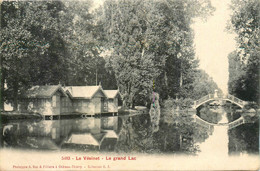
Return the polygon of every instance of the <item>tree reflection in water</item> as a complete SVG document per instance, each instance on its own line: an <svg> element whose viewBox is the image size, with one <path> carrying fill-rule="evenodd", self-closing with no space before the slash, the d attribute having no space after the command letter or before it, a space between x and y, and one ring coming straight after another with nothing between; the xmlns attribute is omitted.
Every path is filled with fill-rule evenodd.
<svg viewBox="0 0 260 171"><path fill-rule="evenodd" d="M153 131L149 114L142 114L134 116L114 116L107 118L95 118L95 124L88 126L89 121L80 119L59 121L66 127L63 129L59 127L60 133L56 134L60 136L59 141L52 140L52 136L48 137L41 131L44 124L38 123L29 124L23 123L19 124L19 128L10 130L5 132L6 145L13 146L11 147L17 146L25 148L44 149L55 149L60 148L68 150L77 150L90 151L94 149L94 151L114 151L118 153L161 153L190 154L194 155L199 151L198 142L203 142L209 135L212 131L199 125L193 121L192 116L184 112L170 112L167 110L163 110L161 116L159 124L159 130L156 132ZM89 144L84 145L80 144L79 145L71 144L62 144L73 134L85 134L87 133L91 134L101 144L94 148L89 148ZM106 135L106 130L114 131L118 138L102 138ZM13 136L20 132L23 134L17 136ZM72 124L72 128L67 126ZM50 122L58 122L56 121L47 121ZM33 133L31 127L33 126Z"/></svg>

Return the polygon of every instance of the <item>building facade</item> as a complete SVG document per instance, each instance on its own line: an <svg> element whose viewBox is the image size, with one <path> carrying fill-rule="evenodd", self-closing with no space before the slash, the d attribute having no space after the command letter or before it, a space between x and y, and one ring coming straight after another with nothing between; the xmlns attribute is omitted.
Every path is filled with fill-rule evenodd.
<svg viewBox="0 0 260 171"><path fill-rule="evenodd" d="M30 135L38 137L49 137L53 140L58 141L67 136L72 132L89 132L93 134L99 134L102 129L107 129L116 128L115 122L111 122L109 117L101 120L99 116L106 114L113 116L117 114L118 110L117 110L119 94L117 90L103 90L101 86L71 86L63 87L59 85L34 86L23 94L19 100L19 111L24 112L34 112L42 114L44 119L43 121L36 125L30 125L29 131Z"/></svg>
<svg viewBox="0 0 260 171"><path fill-rule="evenodd" d="M35 86L24 93L21 97L19 101L19 111L24 112L34 112L39 113L43 115L64 115L74 113L93 115L105 113L118 113L118 106L119 90L103 90L101 86L72 86L62 87L59 85L51 86L47 86Z"/></svg>
<svg viewBox="0 0 260 171"><path fill-rule="evenodd" d="M107 97L103 90L101 86L70 86L68 87L64 87L64 89L66 92L68 94L72 100L73 109L72 107L73 112L89 114L90 115L100 114L106 112L107 112L107 104L105 99L107 99Z"/></svg>
<svg viewBox="0 0 260 171"><path fill-rule="evenodd" d="M118 112L118 98L120 97L119 92L119 90L104 90L105 93L107 97L106 101L107 107L107 111L110 112L116 112L114 113Z"/></svg>
<svg viewBox="0 0 260 171"><path fill-rule="evenodd" d="M35 86L28 90L23 94L19 100L19 111L24 112L32 112L39 113L43 115L60 115L61 111L61 99L66 98L67 98L67 95L63 89L60 85L57 85L53 86Z"/></svg>

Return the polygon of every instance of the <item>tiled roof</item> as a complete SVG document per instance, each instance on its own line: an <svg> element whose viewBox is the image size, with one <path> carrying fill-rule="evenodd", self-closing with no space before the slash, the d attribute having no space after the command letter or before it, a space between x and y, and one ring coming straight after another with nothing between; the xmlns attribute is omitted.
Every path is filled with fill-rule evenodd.
<svg viewBox="0 0 260 171"><path fill-rule="evenodd" d="M66 95L66 94L63 90L60 85L47 85L45 86L34 86L28 90L23 94L23 97L32 98L48 98L52 97L55 92L59 90L65 97Z"/></svg>
<svg viewBox="0 0 260 171"><path fill-rule="evenodd" d="M105 97L110 98L114 98L118 95L119 91L117 90L103 90L101 86L71 86L63 87L63 88L59 85L48 85L44 86L34 86L28 90L23 94L23 97L30 98L48 98L52 97L55 92L59 90L64 96L69 95L73 98L79 98L90 99L99 91L101 91L104 95Z"/></svg>
<svg viewBox="0 0 260 171"><path fill-rule="evenodd" d="M99 91L97 90L101 90L105 96L106 96L106 95L101 87L102 86L69 86L64 88L65 91L69 92L73 99L74 98L81 98L90 99Z"/></svg>
<svg viewBox="0 0 260 171"><path fill-rule="evenodd" d="M28 145L32 148L41 149L58 150L59 148L50 138L46 137L27 137L26 141L25 141L21 143L26 143Z"/></svg>
<svg viewBox="0 0 260 171"><path fill-rule="evenodd" d="M89 145L99 146L99 142L95 139L91 133L87 133L83 134L72 134L68 140L67 139L66 143L78 144L82 144Z"/></svg>
<svg viewBox="0 0 260 171"><path fill-rule="evenodd" d="M118 137L114 130L104 130L104 132L106 132L105 138L118 138Z"/></svg>
<svg viewBox="0 0 260 171"><path fill-rule="evenodd" d="M104 91L108 98L115 98L116 96L119 92L118 90L104 90Z"/></svg>

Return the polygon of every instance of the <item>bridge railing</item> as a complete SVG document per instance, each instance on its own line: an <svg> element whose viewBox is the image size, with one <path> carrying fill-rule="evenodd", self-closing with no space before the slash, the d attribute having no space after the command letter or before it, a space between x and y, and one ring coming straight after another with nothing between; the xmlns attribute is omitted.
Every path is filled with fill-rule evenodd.
<svg viewBox="0 0 260 171"><path fill-rule="evenodd" d="M245 104L245 101L242 100L232 95L228 94L225 96L223 97L227 99L228 99L242 106Z"/></svg>
<svg viewBox="0 0 260 171"><path fill-rule="evenodd" d="M213 94L209 94L205 96L204 96L201 98L195 101L194 100L194 105L196 108L202 104L208 101L208 100L215 99L227 99L233 102L234 103L235 103L242 107L246 104L246 102L234 96L229 94L222 96L223 95L215 97L215 95Z"/></svg>
<svg viewBox="0 0 260 171"><path fill-rule="evenodd" d="M231 129L241 125L245 123L245 121L243 117L240 118L232 122L228 123L225 123L221 124L223 123L216 124L210 123L200 118L196 115L194 117L194 121L200 125L210 129L211 128L215 126L220 126L218 125L222 126L220 125L224 126L228 125L228 129Z"/></svg>
<svg viewBox="0 0 260 171"><path fill-rule="evenodd" d="M203 96L203 97L199 99L194 102L194 106L196 106L200 104L205 102L206 101L214 98L214 94L209 94L205 96Z"/></svg>
<svg viewBox="0 0 260 171"><path fill-rule="evenodd" d="M206 121L205 121L197 116L195 116L195 119L194 117L196 123L197 123L202 126L209 128L213 127L215 124L212 124Z"/></svg>
<svg viewBox="0 0 260 171"><path fill-rule="evenodd" d="M231 129L243 124L244 124L244 120L245 119L241 118L239 119L238 119L234 121L229 123L228 128L229 129Z"/></svg>

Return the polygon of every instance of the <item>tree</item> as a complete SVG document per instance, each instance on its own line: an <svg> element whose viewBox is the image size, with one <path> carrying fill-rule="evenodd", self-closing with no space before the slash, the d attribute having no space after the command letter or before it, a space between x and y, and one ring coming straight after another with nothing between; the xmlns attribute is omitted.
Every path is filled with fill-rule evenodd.
<svg viewBox="0 0 260 171"><path fill-rule="evenodd" d="M66 80L64 83L67 85L77 85L96 84L96 71L98 60L99 54L98 43L94 37L95 26L93 22L93 16L89 11L92 4L91 1L82 1L72 2L66 1L68 2L64 2L64 10L60 12L60 20L62 25L61 27L62 35L66 49L67 54L65 59L67 64L68 70L70 74L66 74Z"/></svg>
<svg viewBox="0 0 260 171"><path fill-rule="evenodd" d="M240 0L232 0L231 7L232 13L230 22L228 26L229 30L237 34L236 40L237 44L237 50L229 54L229 92L242 99L248 101L252 101L259 104L259 59L260 53L259 40L260 30L259 32L260 18L260 2L257 0L250 0L246 1ZM230 152L242 152L246 150L248 152L258 152L259 136L259 122L255 122L257 123L245 124L240 126L234 129L229 132L229 144ZM238 117L241 115L235 114L234 117Z"/></svg>
<svg viewBox="0 0 260 171"><path fill-rule="evenodd" d="M5 1L1 3L1 37L2 39L0 48L1 50L1 92L2 102L7 100L13 103L16 111L18 95L33 85L57 84L74 85L94 85L102 82L105 88L111 88L116 89L114 73L105 68L105 59L100 56L101 50L100 38L101 26L93 21L93 14L89 10L91 7L91 1L81 2L63 2L59 1L23 2ZM4 83L6 82L8 88L4 92Z"/></svg>
<svg viewBox="0 0 260 171"><path fill-rule="evenodd" d="M229 72L228 89L230 94L233 94L239 98L243 98L243 95L245 91L244 88L245 86L240 84L243 84L243 82L240 82L240 79L245 75L245 71L244 69L245 67L242 61L240 61L240 58L238 54L234 51L235 52L230 53L228 57L229 61Z"/></svg>
<svg viewBox="0 0 260 171"><path fill-rule="evenodd" d="M56 19L51 15L54 9L49 2L23 2L5 1L1 3L1 37L2 39L0 48L1 50L1 70L2 74L1 81L1 90L3 97L7 98L13 102L15 111L17 108L18 93L24 89L28 88L32 83L30 82L32 78L36 77L36 74L41 71L38 67L39 62L44 54L50 46L50 42L41 36L46 35L45 37L51 36L50 31L56 29ZM8 88L5 93L3 85L5 81L7 84Z"/></svg>
<svg viewBox="0 0 260 171"><path fill-rule="evenodd" d="M1 4L1 39L1 74L1 93L4 98L13 102L16 110L18 94L33 85L53 84L78 85L92 85L101 82L106 87L113 89L119 87L125 106L132 107L137 103L144 104L148 102L155 83L155 89L164 100L169 96L173 97L178 94L185 96L193 81L192 73L197 66L197 62L194 58L193 35L190 25L193 17L208 14L211 8L208 0L202 1L167 1L124 1L119 1L107 1L95 14L89 10L92 6L91 1L79 2L44 1L38 2L13 2L6 1ZM4 82L7 82L8 89L4 92ZM104 67L105 62L107 67Z"/></svg>
<svg viewBox="0 0 260 171"><path fill-rule="evenodd" d="M210 1L180 1L154 1L154 7L156 12L152 13L158 14L152 17L156 19L151 26L153 26L159 41L152 41L157 45L153 47L153 49L159 58L164 57L164 65L160 66L161 73L157 79L155 80L156 84L156 91L159 92L161 98L166 99L169 97L175 98L176 96L183 97L187 97L187 90L192 89L191 84L193 81L193 74L194 70L198 67L198 61L194 58L194 54L193 39L194 34L190 26L191 26L194 17L205 17L210 14L214 10L211 6Z"/></svg>
<svg viewBox="0 0 260 171"><path fill-rule="evenodd" d="M192 82L192 86L191 91L188 92L189 96L194 99L198 99L209 94L214 94L214 91L217 90L221 91L218 87L216 83L214 81L206 72L202 70L198 70L198 71L194 73L194 81Z"/></svg>
<svg viewBox="0 0 260 171"><path fill-rule="evenodd" d="M149 41L148 37L149 35L147 16L142 12L148 10L144 2L139 0L133 1L106 1L103 6L104 11L102 20L106 34L106 41L107 39L106 48L111 52L111 56L108 56L107 63L114 71L119 89L122 95L123 101L123 105L129 107L133 107L135 99L138 93L140 96L150 94L152 89L152 81L155 79L159 72L157 66L161 64L155 62L154 54L148 50L149 48L147 41Z"/></svg>
<svg viewBox="0 0 260 171"><path fill-rule="evenodd" d="M230 60L229 64L230 70L229 84L231 87L229 88L230 92L234 92L236 96L237 96L245 100L259 102L259 58L260 54L259 39L260 30L259 32L260 19L259 16L260 6L260 2L257 0L241 1L243 0L233 0L231 6L232 14L230 22L228 26L229 30L234 32L238 35L236 39L238 47L236 51L230 54ZM234 78L230 78L233 76L238 76ZM232 69L237 67L238 66L236 70Z"/></svg>
<svg viewBox="0 0 260 171"><path fill-rule="evenodd" d="M148 101L150 94L152 93L153 81L155 81L155 89L164 100L169 96L173 97L182 89L188 89L188 85L192 82L192 74L190 74L197 66L197 62L194 58L193 39L193 33L191 28L192 18L206 13L209 14L212 9L209 1L204 1L199 3L196 1L142 1L138 0L130 1L105 1L104 5L100 10L101 15L100 19L104 29L106 42L104 47L112 54L108 56L108 64L114 71L119 88L122 95L125 106L133 106L135 99L144 99L141 101Z"/></svg>

